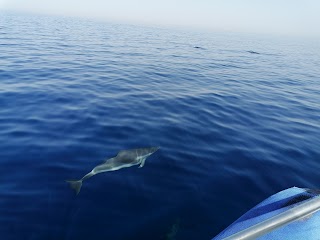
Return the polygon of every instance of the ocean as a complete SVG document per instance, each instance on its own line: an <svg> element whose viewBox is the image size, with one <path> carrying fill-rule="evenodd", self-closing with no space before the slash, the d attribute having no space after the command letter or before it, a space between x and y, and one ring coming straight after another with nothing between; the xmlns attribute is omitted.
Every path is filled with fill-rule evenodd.
<svg viewBox="0 0 320 240"><path fill-rule="evenodd" d="M265 198L281 190L294 186L309 188L320 188L320 84L320 47L316 42L292 37L281 37L252 34L203 32L128 25L73 18L0 12L0 238L4 240L58 240L89 239L102 240L160 239L211 239L248 210ZM81 178L104 160L115 156L120 150L159 145L159 150L148 158L143 168L132 167L96 175L84 182L80 194L76 195L64 180Z"/></svg>

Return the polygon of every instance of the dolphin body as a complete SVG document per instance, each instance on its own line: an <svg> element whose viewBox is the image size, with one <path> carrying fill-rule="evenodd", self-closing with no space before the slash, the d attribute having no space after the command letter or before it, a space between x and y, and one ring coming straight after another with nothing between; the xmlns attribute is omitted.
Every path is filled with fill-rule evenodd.
<svg viewBox="0 0 320 240"><path fill-rule="evenodd" d="M69 183L71 188L75 190L76 194L79 194L82 186L82 182L87 179L99 173L118 170L122 168L130 167L136 165L140 165L139 168L143 167L145 163L146 158L148 157L159 149L159 147L152 147L148 148L143 148L127 150L122 150L114 157L106 160L101 164L97 166L90 172L84 176L79 180L71 180L65 181Z"/></svg>

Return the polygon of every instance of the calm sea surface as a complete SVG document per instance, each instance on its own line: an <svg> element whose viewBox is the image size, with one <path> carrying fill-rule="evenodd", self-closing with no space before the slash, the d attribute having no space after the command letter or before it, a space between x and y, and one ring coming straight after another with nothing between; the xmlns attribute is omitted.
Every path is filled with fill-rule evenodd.
<svg viewBox="0 0 320 240"><path fill-rule="evenodd" d="M1 12L0 18L0 238L4 240L72 240L93 239L97 240L164 239L211 239L246 211L271 194L292 186L320 188L320 48L315 43L293 39L278 39L264 36L190 32L103 23L70 18L23 15ZM77 197L64 180L80 178L103 160L115 156L119 150L160 145L160 150L148 158L143 168L134 167L97 175L84 183L80 193Z"/></svg>

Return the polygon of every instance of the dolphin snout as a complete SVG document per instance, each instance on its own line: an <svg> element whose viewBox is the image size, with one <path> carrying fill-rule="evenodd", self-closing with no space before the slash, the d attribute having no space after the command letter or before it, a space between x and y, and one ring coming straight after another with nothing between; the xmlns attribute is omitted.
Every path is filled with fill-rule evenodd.
<svg viewBox="0 0 320 240"><path fill-rule="evenodd" d="M150 149L152 153L153 153L160 149L160 147L153 147Z"/></svg>

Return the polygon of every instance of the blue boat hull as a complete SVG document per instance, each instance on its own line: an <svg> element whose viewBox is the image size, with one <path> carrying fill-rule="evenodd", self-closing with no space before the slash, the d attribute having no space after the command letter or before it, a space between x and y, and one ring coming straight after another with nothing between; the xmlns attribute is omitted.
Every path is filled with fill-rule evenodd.
<svg viewBox="0 0 320 240"><path fill-rule="evenodd" d="M284 215L289 212L289 213L298 208L307 204L312 201L320 201L319 197L320 191L293 187L280 192L268 198L247 212L236 221L214 238L212 239L216 240L228 238L229 239L256 239L254 238L244 237L240 238L238 233L246 231L248 229L253 229L263 223ZM320 239L320 212L317 207L312 213L298 218L297 219L264 234L258 238L259 240L290 239L303 240L312 239ZM246 236L243 233L242 236Z"/></svg>

